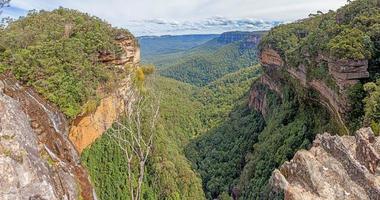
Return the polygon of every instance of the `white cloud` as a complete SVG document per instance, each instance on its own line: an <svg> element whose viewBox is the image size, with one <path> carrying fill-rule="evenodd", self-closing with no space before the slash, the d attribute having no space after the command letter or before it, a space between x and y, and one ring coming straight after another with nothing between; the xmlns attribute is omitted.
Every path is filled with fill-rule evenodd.
<svg viewBox="0 0 380 200"><path fill-rule="evenodd" d="M345 4L347 0L12 0L11 5L14 7L26 10L37 9L51 10L60 6L76 9L98 16L105 19L114 25L129 28L134 32L138 34L148 33L161 34L166 30L172 30L173 26L186 30L197 30L207 25L218 26L222 27L227 24L232 25L239 29L239 23L244 25L244 27L256 27L257 19L263 19L266 21L289 21L307 17L309 13L315 13L319 10L324 11L331 9L335 9ZM143 22L147 23L145 26L141 24ZM212 16L222 16L219 18Z"/></svg>
<svg viewBox="0 0 380 200"><path fill-rule="evenodd" d="M184 21L181 22L168 20L159 19L149 20L139 20L128 22L126 26L133 32L139 35L154 35L177 34L198 34L215 33L219 33L229 31L246 31L267 30L280 23L279 21L267 21L244 18L239 19L239 18L212 17L207 19L202 20Z"/></svg>

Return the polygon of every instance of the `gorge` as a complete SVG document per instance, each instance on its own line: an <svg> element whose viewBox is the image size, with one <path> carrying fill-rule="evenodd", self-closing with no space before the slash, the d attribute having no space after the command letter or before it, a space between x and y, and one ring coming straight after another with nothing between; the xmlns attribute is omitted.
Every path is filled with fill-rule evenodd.
<svg viewBox="0 0 380 200"><path fill-rule="evenodd" d="M30 11L27 16L10 22L0 30L0 199L79 199L91 200L134 199L130 189L139 184L137 180L139 170L145 171L139 199L216 199L220 200L235 199L285 199L289 200L318 199L364 199L375 200L380 198L380 28L380 0L355 0L335 11L311 15L305 19L277 26L268 31L239 32L235 31L220 34L135 37L127 30L113 27L99 18L74 10L62 8L51 11ZM145 166L137 165L142 161L133 156L131 160L115 137L118 126L127 126L139 94L158 98L160 114L156 124L153 146L147 145L142 138L132 138L128 143L146 145L150 152ZM150 124L136 123L145 134Z"/></svg>

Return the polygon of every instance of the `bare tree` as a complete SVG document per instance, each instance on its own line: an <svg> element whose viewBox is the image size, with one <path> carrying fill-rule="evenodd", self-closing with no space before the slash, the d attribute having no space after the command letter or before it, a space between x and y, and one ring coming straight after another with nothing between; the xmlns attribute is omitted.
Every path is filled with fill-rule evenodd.
<svg viewBox="0 0 380 200"><path fill-rule="evenodd" d="M9 6L10 0L0 0L0 16L2 13L2 8Z"/></svg>
<svg viewBox="0 0 380 200"><path fill-rule="evenodd" d="M115 124L108 133L112 140L116 143L126 156L128 175L129 188L132 200L140 200L142 197L142 189L145 173L145 168L147 161L152 149L156 134L156 127L159 116L159 99L152 93L140 92L136 92L134 96L134 100L131 107L130 112L124 120L116 122Z"/></svg>

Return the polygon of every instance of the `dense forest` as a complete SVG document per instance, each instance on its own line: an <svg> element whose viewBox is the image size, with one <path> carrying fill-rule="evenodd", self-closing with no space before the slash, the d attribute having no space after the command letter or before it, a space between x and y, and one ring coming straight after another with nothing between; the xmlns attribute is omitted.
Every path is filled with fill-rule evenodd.
<svg viewBox="0 0 380 200"><path fill-rule="evenodd" d="M190 165L183 153L182 147L186 145L192 137L199 134L202 129L202 124L199 117L199 113L202 107L201 103L191 100L195 88L187 84L161 77L156 78L153 88L161 92L161 114L156 143L147 167L148 175L145 181L145 187L143 190L144 199L204 199L204 195L202 190L201 181L198 177L192 170ZM97 193L101 199L128 199L130 194L127 188L126 177L126 169L122 163L126 160L117 145L113 143L110 137L105 134L102 138L98 140L88 149L82 154L82 160L88 168L91 176L97 189Z"/></svg>
<svg viewBox="0 0 380 200"><path fill-rule="evenodd" d="M106 51L118 56L123 50L114 42L116 35L123 34L135 39L127 30L115 28L98 18L72 10L62 8L52 11L32 11L25 17L12 21L0 28L0 73L8 72L13 74L21 83L32 87L45 98L61 109L70 121L81 114L94 111L101 97L97 93L98 88L110 89L115 88L118 82L130 73L134 75L133 83L141 93L153 91L160 95L160 114L156 128L157 133L145 167L146 175L143 180L142 199L198 200L207 199L281 199L281 196L271 197L269 178L274 170L293 157L296 151L309 148L316 135L326 131L342 135L342 126L331 111L319 102L320 95L315 91L306 88L284 71L276 75L280 89L276 91L261 82L260 76L268 72L258 62L257 54L266 47L275 49L289 66L306 65L307 80L321 80L335 90L339 89L326 64L316 62L321 53L342 60L369 60L370 77L362 80L344 92L354 109L348 115L347 122L352 130L365 125L371 126L376 134L380 133L380 6L376 0L356 0L334 12L313 14L307 19L275 27L270 32L235 32L237 39L230 40L224 35L206 35L195 38L186 35L186 41L178 37L140 38L142 49L149 49L149 45L154 44L152 51L146 53L144 63L154 63L157 67L157 74L152 67L137 67L133 71L131 66L125 66L126 69L110 68L98 60L99 53ZM111 128L81 154L81 161L88 171L99 199L131 199L127 175L126 155L111 136L115 130ZM250 106L249 97L252 91L265 94L266 112L261 113Z"/></svg>
<svg viewBox="0 0 380 200"><path fill-rule="evenodd" d="M163 54L154 57L150 57L144 62L150 62L154 64L158 67L160 75L198 86L204 86L216 80L229 73L235 72L243 68L254 65L257 61L256 57L258 41L248 41L249 37L255 37L259 38L264 32L228 32L197 46L185 51ZM153 42L145 44L149 45Z"/></svg>
<svg viewBox="0 0 380 200"><path fill-rule="evenodd" d="M147 167L148 175L145 183L144 194L144 199L205 199L202 185L202 181L197 173L193 171L191 164L185 156L184 151L184 147L188 145L191 139L203 135L205 131L211 129L211 126L218 126L229 114L233 109L234 102L242 98L249 89L251 84L261 73L261 69L258 65L253 67L246 68L225 76L218 80L203 88L198 88L188 84L159 76L155 78L154 88L161 93L162 97L161 104L161 115L159 131L153 153L150 159ZM82 160L88 168L91 176L94 180L98 194L103 199L123 199L129 197L129 193L126 187L126 180L121 177L126 177L126 168L120 167L123 160L123 156L115 143L114 145L106 133L105 135L84 152L82 156ZM246 112L252 112L247 110L246 106L242 105L242 109L245 107ZM111 154L114 155L112 157L106 156Z"/></svg>

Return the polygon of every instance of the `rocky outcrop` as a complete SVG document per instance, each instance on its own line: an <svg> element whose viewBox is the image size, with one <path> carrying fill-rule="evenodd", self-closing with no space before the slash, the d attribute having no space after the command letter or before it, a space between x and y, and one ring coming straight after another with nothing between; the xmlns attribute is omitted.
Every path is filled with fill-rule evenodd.
<svg viewBox="0 0 380 200"><path fill-rule="evenodd" d="M125 65L135 65L139 63L140 63L140 48L136 40L132 35L126 34L120 34L115 37L115 42L121 47L123 51L122 53L118 55L114 53L110 52L99 52L99 61L104 63L108 65L113 65L121 67Z"/></svg>
<svg viewBox="0 0 380 200"><path fill-rule="evenodd" d="M109 93L102 92L100 88L98 95L101 99L95 111L78 117L74 120L70 129L69 137L80 154L85 148L89 146L107 130L111 127L114 122L121 116L129 111L131 106L131 102L133 102L133 95L131 75L120 82L113 92ZM124 70L126 65L133 67L137 66L140 61L140 49L138 43L132 35L120 34L115 37L116 43L122 48L123 52L119 57L109 53L101 53L99 57L102 62L112 67L118 67Z"/></svg>
<svg viewBox="0 0 380 200"><path fill-rule="evenodd" d="M316 60L316 61L320 63L322 62L326 62L328 67L329 72L333 77L340 89L340 91L344 91L354 84L358 83L360 79L364 79L369 77L368 66L368 60L354 60L336 59L329 57L331 56L326 56L322 54L319 54L319 55Z"/></svg>
<svg viewBox="0 0 380 200"><path fill-rule="evenodd" d="M284 62L280 55L275 50L268 48L267 48L263 50L260 55L260 62L261 62L263 66L272 67L277 67L279 68L284 66Z"/></svg>
<svg viewBox="0 0 380 200"><path fill-rule="evenodd" d="M80 164L79 156L74 147L68 139L68 125L64 116L53 106L39 96L33 89L21 86L13 77L11 74L1 74L0 79L0 172L0 199L44 199L48 200L53 199L77 199L81 196L84 199L94 199L94 192L85 169Z"/></svg>
<svg viewBox="0 0 380 200"><path fill-rule="evenodd" d="M274 171L270 180L270 184L273 189L273 193L283 194L285 199L290 200L303 200L307 199L320 200L338 199L357 200L376 200L380 199L380 137L375 137L370 128L364 128L356 132L356 136L333 136L327 133L317 136L312 148L309 151L303 150L298 151L292 160L282 165L279 170Z"/></svg>

